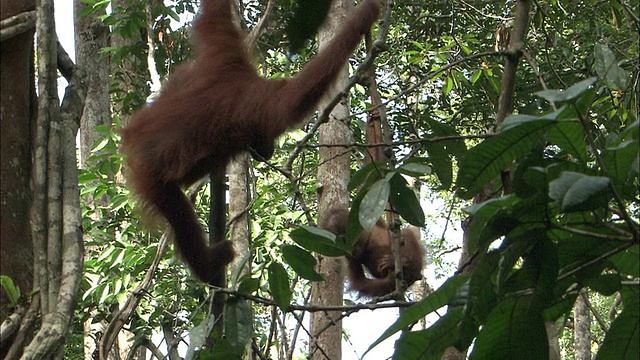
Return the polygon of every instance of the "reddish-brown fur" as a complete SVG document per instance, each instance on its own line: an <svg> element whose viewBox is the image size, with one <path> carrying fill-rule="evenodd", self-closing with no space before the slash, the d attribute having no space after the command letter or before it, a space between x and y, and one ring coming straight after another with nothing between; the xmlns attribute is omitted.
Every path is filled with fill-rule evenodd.
<svg viewBox="0 0 640 360"><path fill-rule="evenodd" d="M127 157L129 183L140 198L144 206L163 215L174 229L177 248L196 275L203 281L211 283L219 272L234 258L233 248L227 240L208 247L193 209L181 189L210 173L224 173L226 166L235 155L250 148L263 159L271 158L274 148L274 140L309 114L332 83L360 40L377 18L381 0L364 0L329 45L325 48L294 77L288 80L272 80L259 77L245 54L241 37L232 21L230 0L203 0L201 12L193 24L195 60L176 69L155 101L135 114L130 124L122 130L122 149Z"/></svg>
<svg viewBox="0 0 640 360"><path fill-rule="evenodd" d="M354 246L352 254L348 259L348 264L350 288L365 296L381 296L395 291L395 263L392 249L393 241L387 225L384 221L379 220L370 231L362 231L357 242ZM419 231L413 226L400 231L404 241L404 245L401 249L401 257L403 265L403 276L408 286L422 278L425 251L420 242ZM320 227L340 236L344 235L349 212L344 209L338 209L333 211L329 218ZM373 277L369 279L365 274L363 266Z"/></svg>

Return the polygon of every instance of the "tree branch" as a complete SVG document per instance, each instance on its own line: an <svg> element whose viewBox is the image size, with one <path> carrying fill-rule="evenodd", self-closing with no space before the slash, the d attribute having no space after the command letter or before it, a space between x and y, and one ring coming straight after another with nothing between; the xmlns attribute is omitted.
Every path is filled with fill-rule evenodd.
<svg viewBox="0 0 640 360"><path fill-rule="evenodd" d="M27 31L34 29L36 22L36 11L34 10L32 11L24 12L0 21L0 42L3 42L21 34Z"/></svg>

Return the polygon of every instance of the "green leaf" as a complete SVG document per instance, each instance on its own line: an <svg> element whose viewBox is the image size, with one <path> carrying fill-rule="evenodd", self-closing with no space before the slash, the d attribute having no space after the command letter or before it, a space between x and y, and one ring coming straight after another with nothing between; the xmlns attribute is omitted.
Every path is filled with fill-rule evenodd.
<svg viewBox="0 0 640 360"><path fill-rule="evenodd" d="M433 133L437 137L455 137L460 135L453 126L434 119L430 116L422 116L421 118L426 122ZM467 150L464 140L460 139L453 139L449 140L437 141L444 146L450 155L460 159L464 156Z"/></svg>
<svg viewBox="0 0 640 360"><path fill-rule="evenodd" d="M480 248L485 249L492 241L505 234L505 228L500 226L495 219L499 219L512 207L517 203L518 199L512 195L502 197L494 198L486 201L479 204L475 204L463 209L467 213L473 216L473 221L471 221L470 226L467 232L468 236L467 242L470 253L474 253Z"/></svg>
<svg viewBox="0 0 640 360"><path fill-rule="evenodd" d="M471 83L474 84L479 80L482 75L482 71L481 70L477 70L472 74Z"/></svg>
<svg viewBox="0 0 640 360"><path fill-rule="evenodd" d="M283 257L286 263L290 265L295 272L302 277L308 280L315 281L322 281L324 280L323 276L315 271L315 267L317 262L314 256L307 251L299 247L291 245L284 245L282 248Z"/></svg>
<svg viewBox="0 0 640 360"><path fill-rule="evenodd" d="M293 230L290 234L291 239L302 247L310 251L318 253L323 255L335 257L338 256L345 256L350 254L350 248L345 244L343 240L337 237L330 232L322 229L303 225Z"/></svg>
<svg viewBox="0 0 640 360"><path fill-rule="evenodd" d="M115 212L116 211L122 208L128 204L129 198L127 195L123 194L117 194L111 198L109 205L110 209Z"/></svg>
<svg viewBox="0 0 640 360"><path fill-rule="evenodd" d="M10 276L4 275L0 275L0 284L5 291L6 294L9 301L8 307L13 308L18 303L20 296L20 292L19 287L16 286Z"/></svg>
<svg viewBox="0 0 640 360"><path fill-rule="evenodd" d="M609 296L615 293L620 290L621 286L621 282L620 275L614 274L603 274L595 278L590 278L583 280L584 285L597 292L605 296Z"/></svg>
<svg viewBox="0 0 640 360"><path fill-rule="evenodd" d="M640 352L640 303L638 299L639 294L637 288L625 291L630 294L627 297L623 292L623 310L612 323L610 328L606 335L603 343L598 352L596 359L599 360L615 359L626 360L634 360L638 359Z"/></svg>
<svg viewBox="0 0 640 360"><path fill-rule="evenodd" d="M445 96L449 94L453 88L453 80L451 76L449 76L445 78L445 83L442 89L442 91Z"/></svg>
<svg viewBox="0 0 640 360"><path fill-rule="evenodd" d="M562 212L587 211L597 209L605 205L607 200L606 195L609 189L609 179L605 177L591 176L579 173L567 171L563 171L558 179L551 181L549 185L549 196L558 203Z"/></svg>
<svg viewBox="0 0 640 360"><path fill-rule="evenodd" d="M93 146L91 150L92 153L95 152L102 150L109 145L110 140L108 137L104 137L97 140L96 141Z"/></svg>
<svg viewBox="0 0 640 360"><path fill-rule="evenodd" d="M78 181L80 185L84 184L88 184L92 182L96 181L99 179L95 174L84 169L79 169L78 180Z"/></svg>
<svg viewBox="0 0 640 360"><path fill-rule="evenodd" d="M484 186L499 175L501 171L515 160L524 157L540 139L545 131L556 123L551 121L528 121L508 129L486 140L469 150L460 164L457 181L458 193L463 199L469 199L479 192Z"/></svg>
<svg viewBox="0 0 640 360"><path fill-rule="evenodd" d="M552 103L559 102L563 102L572 100L576 98L591 88L592 85L598 80L597 77L592 77L581 81L575 84L564 90L563 89L555 90L542 90L534 94L543 98Z"/></svg>
<svg viewBox="0 0 640 360"><path fill-rule="evenodd" d="M390 186L389 182L390 178L389 174L383 179L379 180L371 186L364 196L359 208L359 219L360 223L364 229L371 229L381 216L382 215L388 201L390 193ZM392 177L395 174L391 174Z"/></svg>
<svg viewBox="0 0 640 360"><path fill-rule="evenodd" d="M500 131L505 132L514 128L538 121L542 120L553 121L557 121L566 117L563 116L566 111L567 107L565 106L553 112L539 115L513 114L509 115L505 120L502 125Z"/></svg>
<svg viewBox="0 0 640 360"><path fill-rule="evenodd" d="M463 317L463 312L461 307L450 310L428 329L417 331L405 332L396 343L394 355L394 359L441 359L443 353L446 348L457 343L460 333L459 325Z"/></svg>
<svg viewBox="0 0 640 360"><path fill-rule="evenodd" d="M579 164L586 164L587 160L586 142L582 126L578 121L561 121L549 129L548 134L550 143L555 144L578 160Z"/></svg>
<svg viewBox="0 0 640 360"><path fill-rule="evenodd" d="M394 208L400 215L404 219L411 224L418 227L425 227L425 217L418 198L413 190L409 188L407 182L401 174L396 173L396 176L392 177L390 183L390 200Z"/></svg>
<svg viewBox="0 0 640 360"><path fill-rule="evenodd" d="M280 309L285 311L289 308L292 298L292 291L291 293L289 278L287 272L281 264L277 262L272 262L268 268L268 280L269 288L274 300Z"/></svg>
<svg viewBox="0 0 640 360"><path fill-rule="evenodd" d="M458 275L448 279L443 285L423 300L413 305L405 310L394 324L391 325L377 340L372 343L363 356L383 341L400 331L407 328L429 314L439 309L448 304L450 300L454 297L456 293L469 279L467 276Z"/></svg>
<svg viewBox="0 0 640 360"><path fill-rule="evenodd" d="M611 88L626 89L629 78L629 73L616 64L616 57L609 47L603 44L597 44L594 46L595 64L595 68L599 77Z"/></svg>
<svg viewBox="0 0 640 360"><path fill-rule="evenodd" d="M436 143L428 143L424 145L429 155L429 159L432 163L434 172L442 184L443 189L448 189L451 187L453 180L453 165L448 151L445 149L444 144Z"/></svg>
<svg viewBox="0 0 640 360"><path fill-rule="evenodd" d="M362 197L354 199L348 219L344 237L345 245L350 249L352 249L354 245L358 241L363 230L359 220L359 212L358 212L361 203Z"/></svg>
<svg viewBox="0 0 640 360"><path fill-rule="evenodd" d="M256 278L248 277L240 282L238 286L238 292L242 293L243 294L250 294L254 292L258 289L260 285L260 281Z"/></svg>
<svg viewBox="0 0 640 360"><path fill-rule="evenodd" d="M608 172L619 186L624 186L632 171L634 162L637 161L638 155L638 141L627 141L615 147L605 149L602 154L602 159Z"/></svg>
<svg viewBox="0 0 640 360"><path fill-rule="evenodd" d="M252 333L253 314L250 303L245 299L233 296L226 301L224 308L224 330L225 338L230 342L236 353L241 354L251 339Z"/></svg>
<svg viewBox="0 0 640 360"><path fill-rule="evenodd" d="M549 352L544 321L543 317L532 297L511 297L505 299L494 308L476 339L470 359L548 359Z"/></svg>
<svg viewBox="0 0 640 360"><path fill-rule="evenodd" d="M111 133L111 127L107 125L104 124L100 124L95 127L96 132L103 135L106 135Z"/></svg>
<svg viewBox="0 0 640 360"><path fill-rule="evenodd" d="M432 167L427 164L427 159L414 158L407 162L406 162L397 169L397 171L403 174L410 175L408 176L418 177L431 174L432 172Z"/></svg>
<svg viewBox="0 0 640 360"><path fill-rule="evenodd" d="M360 187L366 187L367 184L380 176L382 170L386 169L386 165L382 162L373 162L364 166L353 175L350 180L347 188L351 191Z"/></svg>
<svg viewBox="0 0 640 360"><path fill-rule="evenodd" d="M624 252L613 255L610 260L615 266L618 271L622 274L631 276L636 278L640 276L640 257L638 253L638 247L636 246Z"/></svg>
<svg viewBox="0 0 640 360"><path fill-rule="evenodd" d="M463 286L450 303L464 308L465 317L463 321L468 329L474 329L463 335L465 339L466 344L470 344L474 339L477 334L477 322L484 323L491 312L497 304L496 283L495 272L502 262L503 256L497 251L492 251L483 256L480 256L476 266L470 277L469 282Z"/></svg>
<svg viewBox="0 0 640 360"><path fill-rule="evenodd" d="M206 340L207 336L215 323L215 316L211 314L206 318L198 325L193 327L188 330L189 336L189 346L186 354L185 359L193 359L196 351L204 347Z"/></svg>

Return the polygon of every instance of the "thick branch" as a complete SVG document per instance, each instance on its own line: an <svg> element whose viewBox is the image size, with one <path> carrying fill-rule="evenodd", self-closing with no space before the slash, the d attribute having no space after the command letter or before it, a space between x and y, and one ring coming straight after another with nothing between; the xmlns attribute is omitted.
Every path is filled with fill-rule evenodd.
<svg viewBox="0 0 640 360"><path fill-rule="evenodd" d="M36 21L36 10L30 11L19 14L0 21L0 42L3 42L23 33L30 30L34 29Z"/></svg>
<svg viewBox="0 0 640 360"><path fill-rule="evenodd" d="M505 67L502 79L498 112L496 117L495 130L499 129L505 118L513 112L516 73L519 60L522 56L525 46L525 39L527 32L529 21L529 16L531 4L529 0L519 0L516 5L514 21L514 26L511 33L509 47L507 54Z"/></svg>

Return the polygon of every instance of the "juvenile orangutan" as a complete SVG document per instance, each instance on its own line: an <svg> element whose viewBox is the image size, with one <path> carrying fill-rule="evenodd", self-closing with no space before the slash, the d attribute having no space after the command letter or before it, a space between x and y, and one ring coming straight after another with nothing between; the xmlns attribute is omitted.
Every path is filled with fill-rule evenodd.
<svg viewBox="0 0 640 360"><path fill-rule="evenodd" d="M365 296L380 296L388 294L395 290L395 262L393 254L393 241L387 225L383 220L379 220L370 231L363 230L353 248L352 254L348 259L348 272L350 283L350 288ZM422 278L425 251L420 242L419 228L411 227L402 230L401 234L404 240L404 245L401 249L401 256L403 267L403 277L409 287L416 281ZM338 236L344 236L349 213L347 209L336 209L320 227L333 233ZM364 267L368 271L372 278L365 276Z"/></svg>

